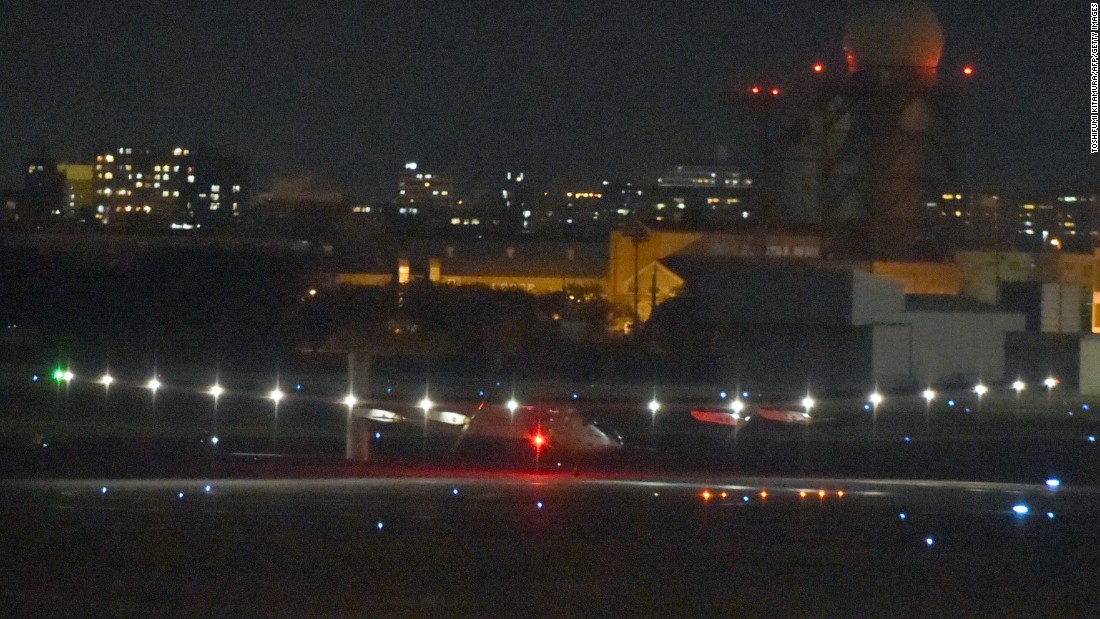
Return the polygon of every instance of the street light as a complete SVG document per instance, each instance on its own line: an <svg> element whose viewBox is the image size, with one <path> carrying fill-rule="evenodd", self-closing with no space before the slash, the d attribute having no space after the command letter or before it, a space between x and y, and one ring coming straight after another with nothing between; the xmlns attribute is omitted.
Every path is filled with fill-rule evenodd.
<svg viewBox="0 0 1100 619"><path fill-rule="evenodd" d="M801 399L801 405L809 416L811 409L816 406L816 401L809 395L807 395Z"/></svg>
<svg viewBox="0 0 1100 619"><path fill-rule="evenodd" d="M1010 385L1016 394L1015 411L1015 416L1018 417L1020 413L1021 403L1021 395L1027 385L1019 377Z"/></svg>
<svg viewBox="0 0 1100 619"><path fill-rule="evenodd" d="M746 405L738 396L730 405L731 410L739 417L741 412L745 409Z"/></svg>
<svg viewBox="0 0 1100 619"><path fill-rule="evenodd" d="M217 381L207 392L213 397L213 414L211 426L211 434L216 435L218 415L218 402L220 397L224 392L224 390Z"/></svg>
<svg viewBox="0 0 1100 619"><path fill-rule="evenodd" d="M426 460L427 448L427 437L428 413L434 404L426 392L423 399L419 402L419 406L423 411L422 447L422 460Z"/></svg>
<svg viewBox="0 0 1100 619"><path fill-rule="evenodd" d="M657 412L659 411L661 406L655 394L652 399L648 404L647 407L651 414L651 445L655 450L655 424Z"/></svg>
<svg viewBox="0 0 1100 619"><path fill-rule="evenodd" d="M152 377L144 386L151 391L155 395L158 390L163 386L161 382L155 377Z"/></svg>
<svg viewBox="0 0 1100 619"><path fill-rule="evenodd" d="M926 412L925 416L926 420L926 430L929 435L931 435L931 404L937 394L931 387L927 387L921 394L926 403Z"/></svg>
<svg viewBox="0 0 1100 619"><path fill-rule="evenodd" d="M1050 376L1043 381L1044 386L1048 389L1048 392L1054 388L1058 385L1060 381L1052 376Z"/></svg>
<svg viewBox="0 0 1100 619"><path fill-rule="evenodd" d="M274 404L273 422L272 429L272 440L273 448L277 447L278 410L280 401L286 396L277 385L273 390L268 393L268 398L272 400Z"/></svg>
<svg viewBox="0 0 1100 619"><path fill-rule="evenodd" d="M112 383L113 383L115 379L109 373L105 373L99 380L99 382L104 385L105 388L109 388Z"/></svg>
<svg viewBox="0 0 1100 619"><path fill-rule="evenodd" d="M981 413L982 397L988 393L988 387L980 382L972 389L977 396L978 400L978 412Z"/></svg>
<svg viewBox="0 0 1100 619"><path fill-rule="evenodd" d="M350 393L343 398L342 403L350 409L354 408L358 402L358 400L354 394Z"/></svg>
<svg viewBox="0 0 1100 619"><path fill-rule="evenodd" d="M883 401L883 397L877 390L869 395L869 401L872 406L872 440L877 439L877 410L879 406Z"/></svg>

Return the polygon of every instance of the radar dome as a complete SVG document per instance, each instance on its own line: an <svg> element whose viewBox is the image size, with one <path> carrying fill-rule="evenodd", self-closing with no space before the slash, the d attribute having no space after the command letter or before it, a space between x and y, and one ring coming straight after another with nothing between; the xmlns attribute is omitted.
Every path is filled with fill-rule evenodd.
<svg viewBox="0 0 1100 619"><path fill-rule="evenodd" d="M872 67L912 67L934 70L938 65L943 51L944 41L943 33L936 15L927 4L918 0L880 0L868 4L850 20L845 30L843 46L849 69L853 73L861 69Z"/></svg>

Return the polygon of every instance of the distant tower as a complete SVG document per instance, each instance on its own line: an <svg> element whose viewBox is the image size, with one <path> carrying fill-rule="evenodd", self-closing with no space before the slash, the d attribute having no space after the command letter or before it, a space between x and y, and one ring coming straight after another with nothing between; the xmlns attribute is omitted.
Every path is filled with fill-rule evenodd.
<svg viewBox="0 0 1100 619"><path fill-rule="evenodd" d="M946 115L937 73L945 41L937 17L925 3L917 0L880 0L866 3L847 24L843 44L848 73L841 79L821 80L816 106L789 135L784 160L785 209L796 222L821 224L831 239L829 251L835 256L864 259L912 259L926 252L920 210L937 173L953 174L954 166L946 144Z"/></svg>

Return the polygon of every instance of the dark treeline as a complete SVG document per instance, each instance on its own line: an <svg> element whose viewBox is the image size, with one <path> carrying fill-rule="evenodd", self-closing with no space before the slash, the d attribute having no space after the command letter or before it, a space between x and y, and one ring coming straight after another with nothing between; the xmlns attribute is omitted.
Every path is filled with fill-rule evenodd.
<svg viewBox="0 0 1100 619"><path fill-rule="evenodd" d="M294 316L305 291L310 270L309 257L291 254L166 248L95 260L79 255L45 255L28 252L2 253L3 276L0 280L0 319L31 333L34 347L57 354L116 364L146 364L155 357L204 362L212 355L229 359L240 355L280 356L292 349Z"/></svg>

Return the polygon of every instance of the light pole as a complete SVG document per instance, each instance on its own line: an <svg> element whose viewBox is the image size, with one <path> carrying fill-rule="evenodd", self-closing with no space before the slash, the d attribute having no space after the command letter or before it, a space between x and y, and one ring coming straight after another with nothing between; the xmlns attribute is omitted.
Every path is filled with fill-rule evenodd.
<svg viewBox="0 0 1100 619"><path fill-rule="evenodd" d="M651 414L651 445L655 440L655 420L658 412L661 406L655 394L654 396L647 406Z"/></svg>
<svg viewBox="0 0 1100 619"><path fill-rule="evenodd" d="M931 436L931 405L937 394L931 387L927 387L921 394L926 404L925 418L926 424L926 431L930 438Z"/></svg>
<svg viewBox="0 0 1100 619"><path fill-rule="evenodd" d="M224 390L217 381L207 392L213 397L213 415L211 425L211 430L212 440L216 437L217 433L218 411L218 404L220 396L224 393Z"/></svg>
<svg viewBox="0 0 1100 619"><path fill-rule="evenodd" d="M1026 388L1026 383L1019 378L1018 378L1012 383L1011 387L1016 393L1014 417L1015 425L1019 423L1019 417L1021 413L1021 397L1022 393Z"/></svg>
<svg viewBox="0 0 1100 619"><path fill-rule="evenodd" d="M419 406L423 412L423 423L422 446L422 460L426 461L427 449L427 436L428 414L434 404L426 391L424 398L420 401Z"/></svg>
<svg viewBox="0 0 1100 619"><path fill-rule="evenodd" d="M104 386L104 413L109 415L109 391L110 387L115 380L113 376L108 371L102 375L98 382Z"/></svg>
<svg viewBox="0 0 1100 619"><path fill-rule="evenodd" d="M876 390L869 395L869 401L872 407L872 430L871 437L873 441L877 439L877 411L879 406L883 401L883 396Z"/></svg>
<svg viewBox="0 0 1100 619"><path fill-rule="evenodd" d="M155 425L155 421L157 416L156 401L157 391L161 388L162 384L157 378L155 374L154 374L145 385L145 388L149 389L151 396L151 416Z"/></svg>
<svg viewBox="0 0 1100 619"><path fill-rule="evenodd" d="M1047 389L1047 393L1048 413L1053 412L1052 401L1052 391L1059 383L1058 379L1051 375L1042 382Z"/></svg>
<svg viewBox="0 0 1100 619"><path fill-rule="evenodd" d="M506 407L509 413L510 427L514 425L514 416L519 407L519 403L513 395L506 404Z"/></svg>
<svg viewBox="0 0 1100 619"><path fill-rule="evenodd" d="M272 436L272 445L273 449L277 449L277 438L278 418L279 404L285 395L280 389L278 385L267 395L273 402L274 408L273 413Z"/></svg>
<svg viewBox="0 0 1100 619"><path fill-rule="evenodd" d="M980 382L972 389L977 396L977 412L981 415L982 407L982 402L983 398L988 392L988 387Z"/></svg>

